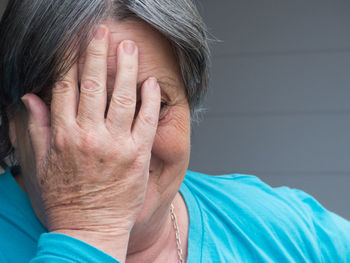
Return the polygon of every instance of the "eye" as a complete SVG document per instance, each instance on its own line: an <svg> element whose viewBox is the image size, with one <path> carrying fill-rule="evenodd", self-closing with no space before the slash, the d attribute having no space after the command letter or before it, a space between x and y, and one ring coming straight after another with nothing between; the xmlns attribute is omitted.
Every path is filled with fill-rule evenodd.
<svg viewBox="0 0 350 263"><path fill-rule="evenodd" d="M162 101L160 105L160 111L162 111L167 105L167 103Z"/></svg>
<svg viewBox="0 0 350 263"><path fill-rule="evenodd" d="M162 119L164 116L165 115L168 104L167 102L163 101L161 101L160 106L159 119ZM140 110L142 102L140 101L141 100L137 101L135 111L134 118L135 120Z"/></svg>
<svg viewBox="0 0 350 263"><path fill-rule="evenodd" d="M167 102L163 101L162 101L160 105L159 120L163 120L161 119L165 118L166 115L168 110L168 106L169 106Z"/></svg>

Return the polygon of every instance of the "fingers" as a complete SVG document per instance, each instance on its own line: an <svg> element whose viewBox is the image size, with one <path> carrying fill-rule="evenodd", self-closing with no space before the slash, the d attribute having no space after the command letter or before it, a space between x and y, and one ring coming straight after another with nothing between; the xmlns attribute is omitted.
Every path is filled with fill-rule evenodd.
<svg viewBox="0 0 350 263"><path fill-rule="evenodd" d="M106 90L107 68L108 42L108 26L100 25L93 39L89 45L86 52L86 58L81 79L80 96L78 109L77 122L81 127L90 128L104 123L104 114L106 106Z"/></svg>
<svg viewBox="0 0 350 263"><path fill-rule="evenodd" d="M34 150L35 156L37 163L41 161L45 156L50 142L50 115L49 110L44 102L37 96L33 94L27 94L21 98L26 107L28 115L28 129L31 140Z"/></svg>
<svg viewBox="0 0 350 263"><path fill-rule="evenodd" d="M126 136L130 134L135 112L136 100L136 92L138 68L138 50L136 44L131 41L124 41L118 46L117 71L116 80L107 115L106 124L107 129L113 134L116 135Z"/></svg>
<svg viewBox="0 0 350 263"><path fill-rule="evenodd" d="M141 107L132 130L132 135L136 144L140 145L144 145L148 148L152 146L158 125L160 106L161 101L160 88L158 83L155 78L149 78L143 85L141 89L141 98L142 102Z"/></svg>
<svg viewBox="0 0 350 263"><path fill-rule="evenodd" d="M63 80L55 84L52 90L51 110L51 114L52 126L54 128L63 123L63 122L70 123L75 120L77 109L78 84L78 65L74 64L67 74L65 76Z"/></svg>

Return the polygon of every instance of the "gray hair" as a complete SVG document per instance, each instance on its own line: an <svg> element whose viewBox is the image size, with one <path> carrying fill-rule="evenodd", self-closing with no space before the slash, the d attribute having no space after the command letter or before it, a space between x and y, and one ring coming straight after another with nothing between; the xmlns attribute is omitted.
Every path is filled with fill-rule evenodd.
<svg viewBox="0 0 350 263"><path fill-rule="evenodd" d="M2 120L0 126L0 166L4 166L3 160L14 152L8 138L8 119L5 113L8 108L13 112L24 106L19 99L26 93L35 93L42 97L46 95L54 84L64 75L83 53L91 39L92 34L99 23L110 17L119 21L135 18L142 19L162 33L169 41L173 47L181 70L182 78L184 82L191 111L191 120L197 120L203 99L207 91L209 75L210 55L206 28L192 0L66 0L12 0L8 5L0 23L0 116Z"/></svg>

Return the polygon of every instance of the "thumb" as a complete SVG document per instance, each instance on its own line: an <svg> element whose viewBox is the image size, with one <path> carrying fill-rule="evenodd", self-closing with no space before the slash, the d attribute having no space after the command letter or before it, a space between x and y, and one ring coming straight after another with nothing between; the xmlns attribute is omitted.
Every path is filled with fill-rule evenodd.
<svg viewBox="0 0 350 263"><path fill-rule="evenodd" d="M50 141L50 128L51 124L50 115L48 108L45 104L39 97L34 94L25 94L21 99L25 106L27 111L28 117L28 129L32 145L33 145L35 155L37 164L45 157Z"/></svg>

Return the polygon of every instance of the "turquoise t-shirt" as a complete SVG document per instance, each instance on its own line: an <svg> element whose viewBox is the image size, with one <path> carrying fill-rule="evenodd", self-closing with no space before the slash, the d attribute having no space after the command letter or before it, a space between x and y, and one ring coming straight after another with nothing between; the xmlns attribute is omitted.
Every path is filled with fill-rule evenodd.
<svg viewBox="0 0 350 263"><path fill-rule="evenodd" d="M313 198L304 192L286 187L272 188L254 176L237 174L213 176L188 171L180 190L189 211L188 263L205 262L344 262L350 262L350 222L324 208ZM0 175L0 262L84 262L119 262L107 254L79 240L60 234L47 233L36 217L32 209L28 198L7 169L6 174Z"/></svg>

